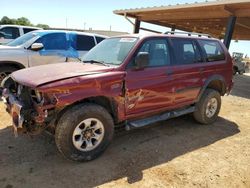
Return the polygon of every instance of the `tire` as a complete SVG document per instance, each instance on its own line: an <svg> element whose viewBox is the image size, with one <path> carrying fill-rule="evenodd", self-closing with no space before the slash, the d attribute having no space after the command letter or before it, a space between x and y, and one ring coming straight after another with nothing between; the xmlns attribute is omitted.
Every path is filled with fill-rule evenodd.
<svg viewBox="0 0 250 188"><path fill-rule="evenodd" d="M246 73L244 72L246 71L242 70L237 72L241 75L243 75L243 73Z"/></svg>
<svg viewBox="0 0 250 188"><path fill-rule="evenodd" d="M114 131L114 125L113 120L111 116L106 109L101 106L95 104L86 103L75 106L65 112L60 118L57 125L55 133L55 141L58 149L62 154L62 155L68 159L76 161L88 161L92 160L96 158L103 153L110 143L113 137ZM99 141L93 137L92 139L93 134L99 135ZM91 142L94 148L86 145ZM92 131L99 126L102 128ZM87 139L88 137L92 137L88 140Z"/></svg>
<svg viewBox="0 0 250 188"><path fill-rule="evenodd" d="M10 66L2 66L4 67L0 67L0 86L2 82L5 77L6 77L13 72L19 70L17 68Z"/></svg>
<svg viewBox="0 0 250 188"><path fill-rule="evenodd" d="M238 70L237 67L233 67L233 75L237 75L236 74Z"/></svg>
<svg viewBox="0 0 250 188"><path fill-rule="evenodd" d="M215 122L218 117L219 112L221 107L221 97L219 92L215 90L211 89L206 89L199 101L196 105L196 110L193 114L194 117L196 121L202 124L210 124L214 122ZM214 104L216 103L217 105ZM211 110L208 110L209 109Z"/></svg>

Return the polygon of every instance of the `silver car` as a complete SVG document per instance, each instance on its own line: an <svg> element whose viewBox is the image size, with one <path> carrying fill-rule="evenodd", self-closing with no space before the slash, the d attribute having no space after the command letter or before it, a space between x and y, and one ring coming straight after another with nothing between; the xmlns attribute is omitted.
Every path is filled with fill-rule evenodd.
<svg viewBox="0 0 250 188"><path fill-rule="evenodd" d="M97 44L107 37L95 34L91 34L82 32L49 30L39 30L30 32L16 39L5 45L0 45L0 82L9 74L19 69L35 66L55 63L62 62L66 62L70 61L75 60L82 56Z"/></svg>

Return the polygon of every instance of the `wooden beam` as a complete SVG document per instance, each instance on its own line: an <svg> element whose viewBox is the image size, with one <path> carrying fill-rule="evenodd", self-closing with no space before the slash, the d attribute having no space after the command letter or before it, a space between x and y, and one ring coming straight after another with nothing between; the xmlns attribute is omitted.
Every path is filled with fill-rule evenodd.
<svg viewBox="0 0 250 188"><path fill-rule="evenodd" d="M156 15L150 15L138 16L139 19L144 21L163 20L161 21L165 20L169 21L174 20L190 20L199 18L200 19L207 19L226 18L231 15L225 11L217 12L205 12L199 11L201 12L177 12L174 14Z"/></svg>
<svg viewBox="0 0 250 188"><path fill-rule="evenodd" d="M235 11L235 16L240 17L250 17L250 8L246 9L242 9L238 10Z"/></svg>

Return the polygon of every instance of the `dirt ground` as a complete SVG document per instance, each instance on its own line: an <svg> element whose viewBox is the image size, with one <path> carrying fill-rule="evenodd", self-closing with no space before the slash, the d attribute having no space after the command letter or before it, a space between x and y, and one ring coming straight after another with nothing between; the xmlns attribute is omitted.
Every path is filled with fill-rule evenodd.
<svg viewBox="0 0 250 188"><path fill-rule="evenodd" d="M201 187L250 187L250 74L246 75L236 75L235 80L235 85L231 95L223 97L223 102L220 116L217 122L212 125L206 126L197 124L190 116L186 116L158 123L148 128L127 132L125 131L117 133L111 145L101 157L93 161L85 163L77 163L66 160L58 153L52 136L45 134L32 138L25 136L20 136L14 139L10 126L11 124L9 115L5 112L2 102L0 102L0 187L6 188L19 187L71 187L118 187Z"/></svg>

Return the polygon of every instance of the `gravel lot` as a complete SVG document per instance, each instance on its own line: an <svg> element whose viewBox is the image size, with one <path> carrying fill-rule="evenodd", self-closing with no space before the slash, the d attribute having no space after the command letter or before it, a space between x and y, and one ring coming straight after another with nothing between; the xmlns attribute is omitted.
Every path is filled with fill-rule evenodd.
<svg viewBox="0 0 250 188"><path fill-rule="evenodd" d="M220 117L217 122L210 126L198 125L190 116L186 116L158 123L148 128L127 132L124 131L117 133L111 145L105 153L99 158L93 161L86 163L77 163L66 160L58 153L52 136L45 134L31 138L27 136L21 136L14 138L10 126L11 124L9 115L5 111L2 102L0 102L0 187L8 188L17 187L71 187L77 188L80 187L127 187L127 186L138 187L250 187L250 74L236 75L235 80L235 86L231 95L223 97L222 102L223 102Z"/></svg>

